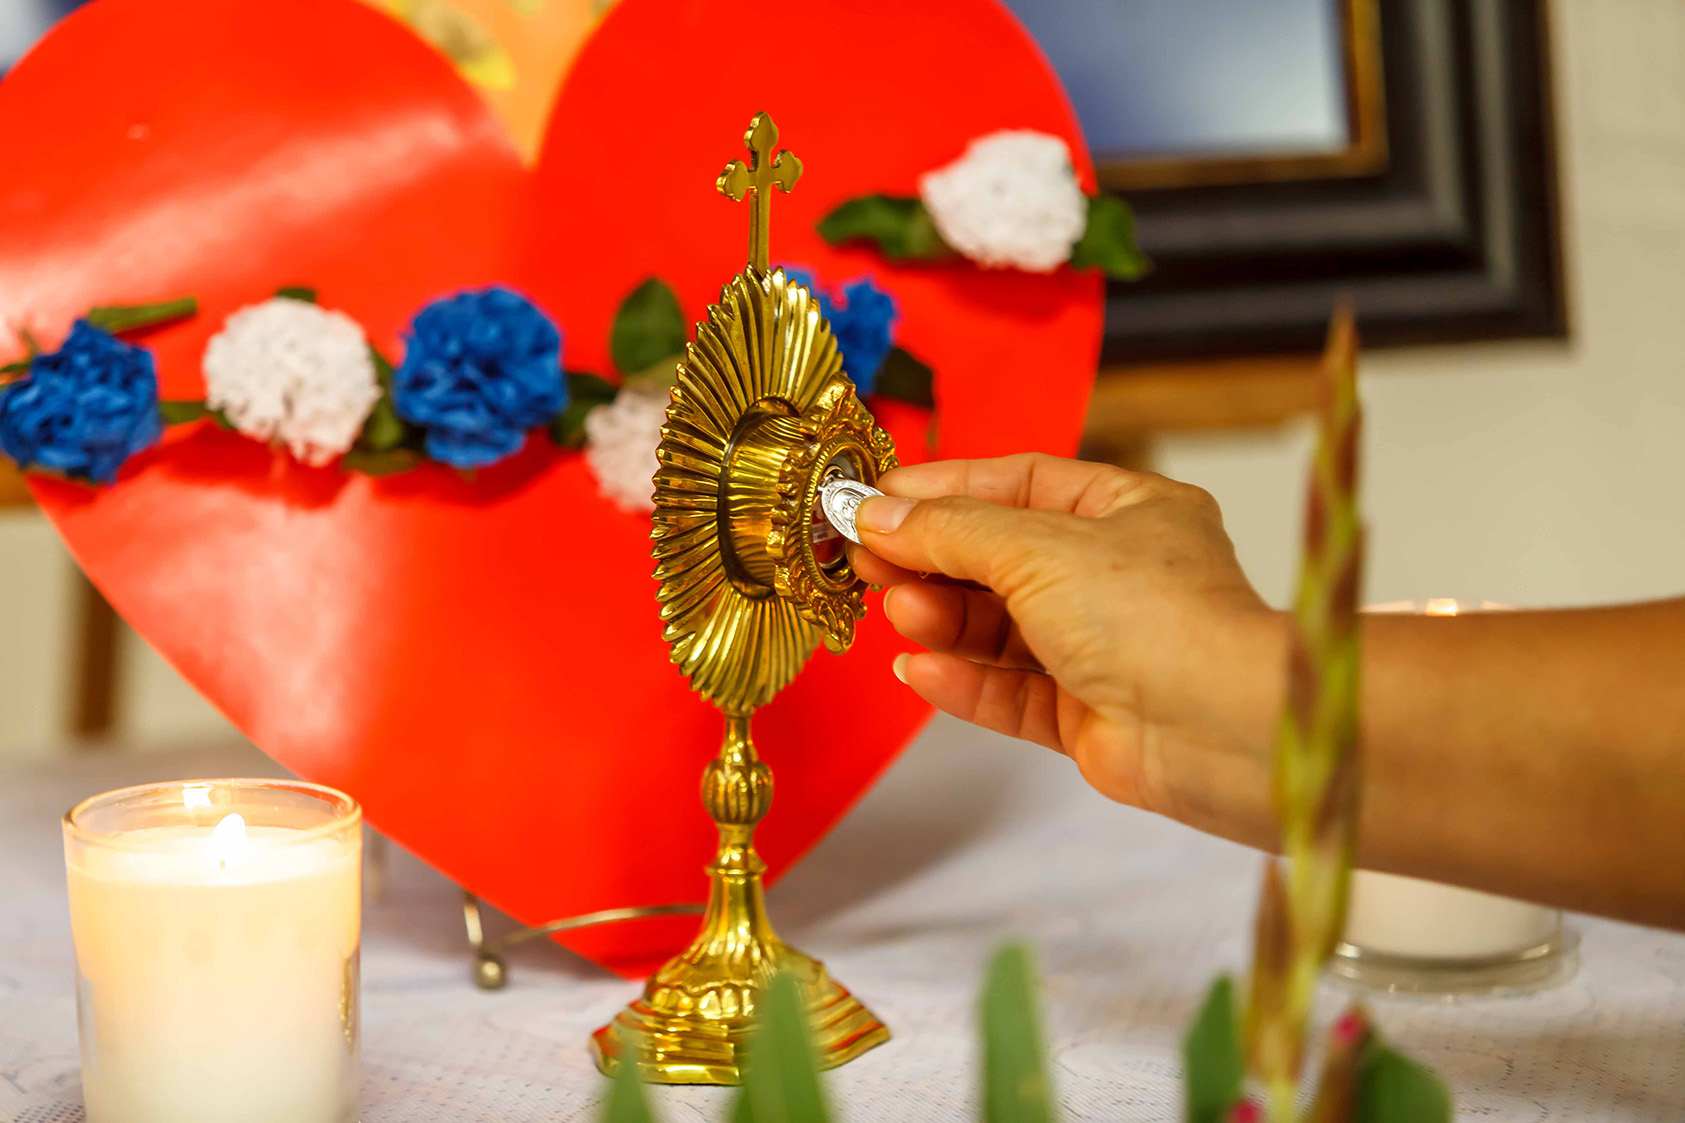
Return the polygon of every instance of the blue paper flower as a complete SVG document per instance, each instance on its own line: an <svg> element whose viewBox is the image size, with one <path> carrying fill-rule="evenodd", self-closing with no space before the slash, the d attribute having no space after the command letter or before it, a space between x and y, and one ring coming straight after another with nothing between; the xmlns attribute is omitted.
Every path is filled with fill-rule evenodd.
<svg viewBox="0 0 1685 1123"><path fill-rule="evenodd" d="M35 357L25 377L0 389L0 448L21 467L40 467L74 478L110 484L127 458L157 441L162 433L154 359L148 351L125 343L80 319L58 351Z"/></svg>
<svg viewBox="0 0 1685 1123"><path fill-rule="evenodd" d="M872 392L883 363L894 344L894 324L898 317L898 308L893 298L866 277L843 288L844 304L840 307L833 306L824 312L832 321L846 369L862 395ZM821 296L822 307L831 302Z"/></svg>
<svg viewBox="0 0 1685 1123"><path fill-rule="evenodd" d="M818 288L807 270L785 266L786 277L814 290L821 312L830 323L841 353L844 369L862 395L872 392L884 361L894 344L894 324L898 317L898 308L893 298L867 277L844 286L840 303Z"/></svg>
<svg viewBox="0 0 1685 1123"><path fill-rule="evenodd" d="M501 286L458 294L431 302L414 317L407 334L405 356L392 377L392 402L398 416L423 429L427 456L461 468L486 466L519 451L530 429L550 422L569 402L560 363L561 334L551 320L525 297Z"/></svg>

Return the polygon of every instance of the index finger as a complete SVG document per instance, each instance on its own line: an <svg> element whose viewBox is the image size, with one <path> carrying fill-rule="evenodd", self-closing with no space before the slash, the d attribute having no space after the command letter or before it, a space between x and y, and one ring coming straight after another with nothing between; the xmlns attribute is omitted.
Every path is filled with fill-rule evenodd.
<svg viewBox="0 0 1685 1123"><path fill-rule="evenodd" d="M1061 458L1039 453L1029 453L991 459L937 461L898 468L884 475L876 485L886 494L915 499L967 496L1006 506L1058 511L1091 517L1110 513L1153 478L1150 474L1131 472L1111 465Z"/></svg>

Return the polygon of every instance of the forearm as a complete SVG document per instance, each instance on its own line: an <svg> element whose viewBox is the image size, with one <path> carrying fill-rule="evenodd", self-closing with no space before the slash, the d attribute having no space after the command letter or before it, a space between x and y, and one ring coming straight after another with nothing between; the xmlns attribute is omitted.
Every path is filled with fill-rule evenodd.
<svg viewBox="0 0 1685 1123"><path fill-rule="evenodd" d="M1442 881L1685 930L1685 727L1685 605L1684 601L1572 611L1481 613L1451 617L1371 615L1364 620L1363 765L1359 863L1368 868ZM1268 789L1274 726L1284 692L1287 617L1278 615L1268 633L1246 646L1255 673L1231 679L1209 717L1218 728L1209 743L1231 747L1176 766L1166 812L1198 828L1264 848L1276 842Z"/></svg>
<svg viewBox="0 0 1685 1123"><path fill-rule="evenodd" d="M1590 610L1475 614L1446 618L1371 616L1365 621L1364 774L1360 862L1370 868L1436 879L1650 923L1685 928L1685 800L1685 601Z"/></svg>

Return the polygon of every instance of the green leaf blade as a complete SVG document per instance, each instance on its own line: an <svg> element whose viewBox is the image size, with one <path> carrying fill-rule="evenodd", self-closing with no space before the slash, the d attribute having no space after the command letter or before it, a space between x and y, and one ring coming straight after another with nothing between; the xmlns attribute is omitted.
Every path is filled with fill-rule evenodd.
<svg viewBox="0 0 1685 1123"><path fill-rule="evenodd" d="M818 222L818 231L832 246L859 239L871 241L890 259L934 261L951 256L955 253L940 236L931 217L919 199L878 194L846 201Z"/></svg>
<svg viewBox="0 0 1685 1123"><path fill-rule="evenodd" d="M805 996L799 978L787 973L778 975L760 996L759 1023L751 1042L740 1093L732 1116L737 1123L828 1123L829 1115L820 1081L817 1060L810 1037Z"/></svg>
<svg viewBox="0 0 1685 1123"><path fill-rule="evenodd" d="M343 456L341 463L343 469L377 477L397 474L417 467L425 461L424 455L412 449L400 448L377 452L353 448Z"/></svg>
<svg viewBox="0 0 1685 1123"><path fill-rule="evenodd" d="M901 347L893 347L886 357L877 377L873 393L925 408L935 408L933 370Z"/></svg>
<svg viewBox="0 0 1685 1123"><path fill-rule="evenodd" d="M1133 212L1123 200L1115 195L1103 194L1089 198L1087 223L1082 237L1073 248L1070 265L1077 268L1097 267L1110 278L1133 281L1145 276L1151 269L1151 263L1137 242Z"/></svg>
<svg viewBox="0 0 1685 1123"><path fill-rule="evenodd" d="M1185 1102L1185 1119L1190 1123L1226 1123L1234 1106L1242 1097L1245 1062L1232 978L1224 974L1214 982L1183 1043Z"/></svg>
<svg viewBox="0 0 1685 1123"><path fill-rule="evenodd" d="M647 368L627 375L623 384L624 388L638 392L663 394L678 384L678 370L684 359L681 355L676 354L667 357Z"/></svg>
<svg viewBox="0 0 1685 1123"><path fill-rule="evenodd" d="M639 1059L644 1053L643 1042L625 1035L625 1031L617 1028L616 1032L621 1033L621 1054L604 1108L603 1123L653 1123L653 1117L649 1108L641 1077Z"/></svg>
<svg viewBox="0 0 1685 1123"><path fill-rule="evenodd" d="M311 304L318 303L318 291L312 287L299 285L290 285L278 288L275 293L276 298L290 299Z"/></svg>
<svg viewBox="0 0 1685 1123"><path fill-rule="evenodd" d="M994 952L987 969L981 1007L984 1054L984 1118L987 1123L1051 1123L1054 1117L1031 956L1025 945L1013 942Z"/></svg>
<svg viewBox="0 0 1685 1123"><path fill-rule="evenodd" d="M1433 1071L1377 1041L1367 1051L1359 1070L1354 1123L1451 1123L1452 1103L1448 1088Z"/></svg>
<svg viewBox="0 0 1685 1123"><path fill-rule="evenodd" d="M683 353L688 335L688 326L674 291L658 278L651 277L638 286L622 303L611 328L610 354L616 368L624 374L634 374L652 367L664 360Z"/></svg>
<svg viewBox="0 0 1685 1123"><path fill-rule="evenodd" d="M157 405L161 419L167 425L183 424L209 416L210 412L204 401L187 400L173 401L160 400Z"/></svg>
<svg viewBox="0 0 1685 1123"><path fill-rule="evenodd" d="M409 426L396 414L391 391L394 367L377 349L371 346L369 352L382 393L367 418L354 446L355 450L368 453L381 454L393 452L412 442ZM376 464L384 463L378 456L368 462Z"/></svg>
<svg viewBox="0 0 1685 1123"><path fill-rule="evenodd" d="M549 432L553 441L562 447L578 449L585 445L584 419L591 410L613 401L619 391L614 385L595 375L582 372L565 372L569 391L569 405L550 422Z"/></svg>
<svg viewBox="0 0 1685 1123"><path fill-rule="evenodd" d="M84 318L93 326L114 335L149 327L189 317L197 313L198 305L196 297L185 297L145 305L99 306L91 308Z"/></svg>

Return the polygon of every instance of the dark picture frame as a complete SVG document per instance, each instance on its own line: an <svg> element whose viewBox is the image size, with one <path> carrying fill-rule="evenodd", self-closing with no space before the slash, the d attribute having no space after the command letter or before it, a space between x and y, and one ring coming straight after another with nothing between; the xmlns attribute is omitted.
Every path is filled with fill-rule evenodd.
<svg viewBox="0 0 1685 1123"><path fill-rule="evenodd" d="M1089 136L1099 186L1122 193L1143 189L1298 180L1371 174L1383 170L1387 161L1385 105L1377 0L1294 0L1303 15L1321 9L1334 26L1337 58L1334 72L1344 141L1338 145L1248 136L1249 126L1231 122L1228 145L1164 142L1153 150L1111 151L1099 137ZM1237 3L1250 5L1258 0L1192 0L1180 30L1183 36L1209 28L1233 42L1235 30L1224 27ZM1073 75L1066 74L1080 115L1091 108L1106 116L1126 107L1091 104L1105 97L1130 98L1128 88L1102 92L1105 80L1086 73L1080 94ZM1211 88L1214 76L1199 69L1223 65L1210 57L1197 61L1171 44L1168 55L1180 81ZM1294 67L1295 59L1279 57L1280 40L1262 39L1251 48L1251 66ZM1096 4L1114 3L1157 5L1180 4L1188 0L1084 0L1083 6L1068 8L1071 18L1080 24ZM1036 27L1043 27L1047 0L1007 0L1019 13L1033 6ZM1251 18L1262 21L1271 17L1265 8ZM1092 56L1078 65L1086 70L1096 64ZM1060 67L1065 64L1062 49L1054 51ZM1055 11L1070 0L1052 0ZM1174 81L1167 96L1177 98ZM1154 111L1136 107L1134 113Z"/></svg>
<svg viewBox="0 0 1685 1123"><path fill-rule="evenodd" d="M1109 364L1207 356L1316 350L1336 301L1353 301L1366 345L1393 345L1495 338L1564 336L1567 331L1560 266L1548 33L1544 6L1534 0L1388 0L1373 3L1384 96L1384 161L1372 169L1286 168L1280 176L1252 182L1191 182L1168 175L1119 191L1137 212L1141 244L1155 264L1145 281L1109 285L1102 361Z"/></svg>

